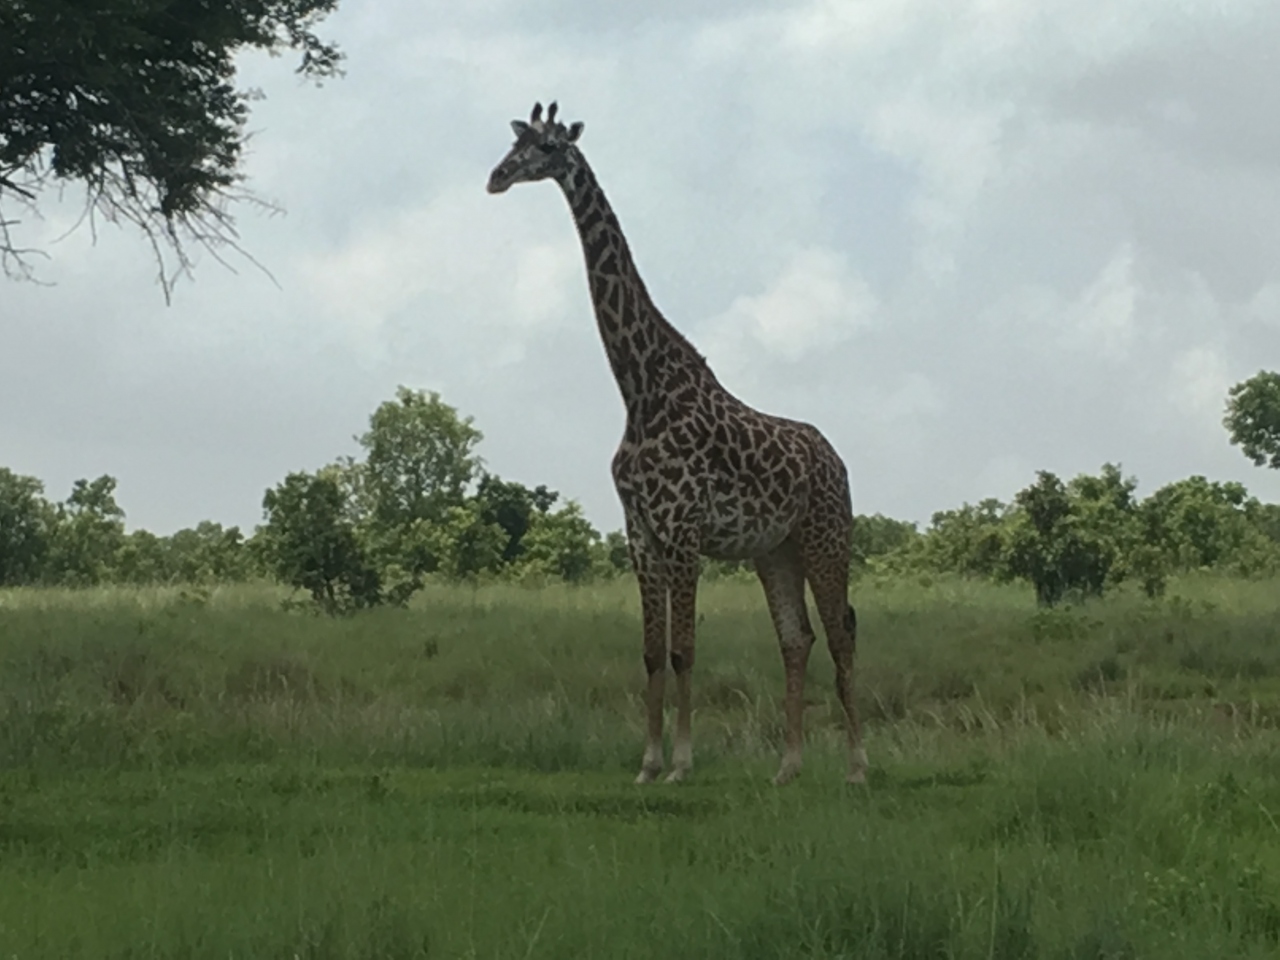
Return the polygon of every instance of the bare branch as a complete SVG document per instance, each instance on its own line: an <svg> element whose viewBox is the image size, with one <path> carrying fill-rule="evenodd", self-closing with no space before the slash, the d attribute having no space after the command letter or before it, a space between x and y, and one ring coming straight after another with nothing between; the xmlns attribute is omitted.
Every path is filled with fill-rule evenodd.
<svg viewBox="0 0 1280 960"><path fill-rule="evenodd" d="M37 248L20 247L15 242L13 228L22 226L23 220L5 218L3 202L6 190L17 197L17 205L37 219L39 214L35 201L37 191L44 181L43 170L30 171L24 168L8 168L0 176L0 272L10 279L38 282L30 257L49 259L48 254ZM12 175L19 172L27 174L22 183L15 182Z"/></svg>
<svg viewBox="0 0 1280 960"><path fill-rule="evenodd" d="M230 272L239 273L226 253L229 249L255 267L279 289L280 284L272 272L241 245L235 219L228 210L234 204L249 206L272 215L283 212L281 207L240 188L214 191L196 210L167 217L160 210L159 198L152 184L134 179L126 164L119 160L103 167L92 181L86 182L83 209L74 222L51 242L56 244L87 224L94 245L99 238L98 217L115 226L129 224L143 233L157 267L157 278L167 304L171 304L174 288L180 278L193 276L192 247L199 247ZM44 250L16 246L11 228L21 226L21 219L0 219L0 264L8 278L52 285L39 280L31 257L51 258ZM29 172L20 192L8 177L2 180L6 188L19 195L19 203L38 218L31 184L46 185L49 171L42 168Z"/></svg>
<svg viewBox="0 0 1280 960"><path fill-rule="evenodd" d="M36 195L34 192L14 182L6 175L0 174L0 190L7 190L18 195L28 201L35 201Z"/></svg>

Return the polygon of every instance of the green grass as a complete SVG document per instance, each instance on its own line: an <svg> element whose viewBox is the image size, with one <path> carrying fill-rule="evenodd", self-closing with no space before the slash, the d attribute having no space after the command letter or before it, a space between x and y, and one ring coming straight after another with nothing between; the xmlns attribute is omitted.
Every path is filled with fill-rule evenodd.
<svg viewBox="0 0 1280 960"><path fill-rule="evenodd" d="M640 633L634 586L432 588L410 608L332 620L280 610L280 593L267 588L0 592L0 958L620 957L707 958L1149 958L1276 957L1280 940L1280 584L1203 579L1178 582L1158 604L1126 593L1084 607L1038 612L1024 591L958 581L863 583L855 593L860 619L859 689L873 771L867 789L845 788L830 665L821 647L811 660L806 771L795 785L771 788L780 739L781 666L758 587L726 580L704 586L695 683L695 777L689 785L633 787L642 741Z"/></svg>

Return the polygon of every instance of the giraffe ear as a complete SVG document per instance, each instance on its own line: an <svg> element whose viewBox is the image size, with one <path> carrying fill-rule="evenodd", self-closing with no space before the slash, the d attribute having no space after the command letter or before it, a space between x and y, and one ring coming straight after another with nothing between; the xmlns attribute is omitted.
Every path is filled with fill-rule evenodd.
<svg viewBox="0 0 1280 960"><path fill-rule="evenodd" d="M511 121L511 126L513 131L518 138L530 129L529 124L521 120L516 119Z"/></svg>
<svg viewBox="0 0 1280 960"><path fill-rule="evenodd" d="M576 121L570 125L567 135L568 142L576 142L584 130L584 123L581 121Z"/></svg>

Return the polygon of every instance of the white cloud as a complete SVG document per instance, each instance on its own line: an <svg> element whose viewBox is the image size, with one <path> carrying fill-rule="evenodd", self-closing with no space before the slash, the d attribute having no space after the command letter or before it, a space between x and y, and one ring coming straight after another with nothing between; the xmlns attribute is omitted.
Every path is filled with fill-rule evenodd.
<svg viewBox="0 0 1280 960"><path fill-rule="evenodd" d="M1133 275L1133 250L1126 244L1114 255L1094 281L1083 292L1067 313L1068 339L1108 361L1119 362L1128 356L1137 333L1137 306L1140 291Z"/></svg>
<svg viewBox="0 0 1280 960"><path fill-rule="evenodd" d="M314 302L314 313L299 321L311 324L318 313L357 349L380 356L400 348L406 328L446 329L456 341L484 344L484 360L513 363L524 357L525 340L563 322L577 304L572 299L585 293L577 244L561 222L557 233L568 238L551 244L530 239L546 218L528 219L519 203L501 204L473 184L455 186L385 222L367 224L336 250L306 253L297 260L297 275Z"/></svg>
<svg viewBox="0 0 1280 960"><path fill-rule="evenodd" d="M927 442L932 425L946 410L944 390L928 376L917 370L895 375L885 381L859 390L851 411L859 426L859 433L874 440L871 446L877 452L876 460L897 455L904 449L922 449ZM876 470L884 469L882 462L877 462Z"/></svg>
<svg viewBox="0 0 1280 960"><path fill-rule="evenodd" d="M1270 326L1274 328L1280 328L1280 280L1274 280L1261 286L1256 293L1243 307L1242 316L1246 321Z"/></svg>
<svg viewBox="0 0 1280 960"><path fill-rule="evenodd" d="M888 425L900 426L905 422L912 422L939 414L944 408L942 397L936 385L927 377L917 372L913 372L906 375L901 381L870 413L872 417Z"/></svg>
<svg viewBox="0 0 1280 960"><path fill-rule="evenodd" d="M512 312L518 324L524 327L536 327L563 323L571 311L570 297L585 295L584 285L578 278L583 269L581 255L577 242L569 240L559 243L534 244L520 251L517 258L512 294Z"/></svg>
<svg viewBox="0 0 1280 960"><path fill-rule="evenodd" d="M807 248L795 252L769 287L760 294L738 297L726 312L704 324L703 341L710 358L736 369L750 362L750 357L762 351L772 357L795 363L815 351L832 348L875 323L878 304L866 281L851 271L843 257L833 251L820 248Z"/></svg>
<svg viewBox="0 0 1280 960"><path fill-rule="evenodd" d="M1232 382L1227 363L1217 347L1203 344L1181 352L1174 360L1170 376L1170 399L1184 414L1202 421L1221 421L1227 390Z"/></svg>
<svg viewBox="0 0 1280 960"><path fill-rule="evenodd" d="M448 295L465 294L468 287L483 290L492 286L493 260L478 256L494 234L495 223L477 191L455 187L384 222L364 223L337 250L307 251L298 258L297 271L306 288L310 290L319 311L361 336L374 336L395 315L429 293Z"/></svg>
<svg viewBox="0 0 1280 960"><path fill-rule="evenodd" d="M1027 338L1034 347L1050 356L1062 357L1064 351L1117 366L1131 360L1137 344L1146 341L1148 346L1159 340L1162 331L1190 311L1197 301L1181 288L1173 302L1159 302L1146 295L1138 278L1132 245L1124 242L1112 253L1095 275L1070 295L1064 295L1047 284L1029 285L1011 290L981 314L984 323L1009 334Z"/></svg>

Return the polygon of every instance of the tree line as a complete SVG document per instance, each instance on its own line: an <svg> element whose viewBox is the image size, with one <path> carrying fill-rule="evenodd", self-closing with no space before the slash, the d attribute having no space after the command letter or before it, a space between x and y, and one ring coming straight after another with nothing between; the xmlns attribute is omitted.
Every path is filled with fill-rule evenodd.
<svg viewBox="0 0 1280 960"><path fill-rule="evenodd" d="M363 456L342 458L313 472L292 472L263 495L263 520L249 536L209 520L166 537L125 528L125 515L115 499L115 477L76 481L66 501L50 502L39 480L0 467L0 586L201 584L270 579L299 589L330 614L407 601L429 579L581 582L616 576L630 568L623 532L599 533L576 504L543 485L532 487L488 473L476 451L483 433L436 393L401 387L372 413L367 431L357 438ZM855 575L910 576L948 574L1028 583L1042 604L1099 595L1126 581L1157 597L1172 574L1201 569L1247 577L1280 572L1280 505L1262 503L1239 484L1191 476L1138 499L1136 479L1107 463L1097 475L1082 474L1066 482L1046 470L1008 503L990 499L935 513L927 527L878 515L855 517L853 543ZM1254 462L1280 467L1280 376L1261 373L1229 394L1225 426ZM706 562L708 575L734 574L747 564Z"/></svg>
<svg viewBox="0 0 1280 960"><path fill-rule="evenodd" d="M1145 498L1135 496L1137 479L1123 476L1120 466L1106 463L1096 475L1082 474L1067 482L1044 470L1008 504L992 498L934 514L926 529L879 515L855 518L854 551L862 570L889 575L957 574L1005 582L1024 581L1032 587L1041 605L1099 595L1127 580L1153 597L1162 594L1171 574L1203 570L1245 577L1268 576L1280 571L1280 504L1263 504L1240 483L1211 481L1198 475L1167 484Z"/></svg>
<svg viewBox="0 0 1280 960"><path fill-rule="evenodd" d="M1038 471L1035 481L1007 503L991 499L934 514L927 529L880 515L855 517L853 547L859 570L898 575L943 573L1030 583L1040 604L1053 605L1065 599L1098 596L1127 580L1138 585L1150 597L1161 595L1171 575L1198 569L1243 576L1273 575L1280 570L1280 505L1262 503L1238 483L1211 481L1199 475L1165 485L1141 501L1135 495L1137 480L1123 475L1120 465L1106 463L1097 475L1082 474L1065 483L1052 472ZM1223 421L1229 439L1256 465L1280 469L1280 372L1262 371L1228 390Z"/></svg>
<svg viewBox="0 0 1280 960"><path fill-rule="evenodd" d="M430 578L457 580L484 577L578 582L615 575L629 567L625 539L619 531L603 536L587 521L578 504L541 484L532 488L487 472L475 451L483 433L436 394L400 387L395 398L380 405L370 417L369 429L357 438L364 456L342 458L313 472L292 472L263 496L264 521L249 535L208 521L165 537L125 527L125 513L115 500L116 478L77 481L65 502L49 502L40 481L0 467L0 586L211 583L272 579L305 591L321 608L334 613L406 600Z"/></svg>

